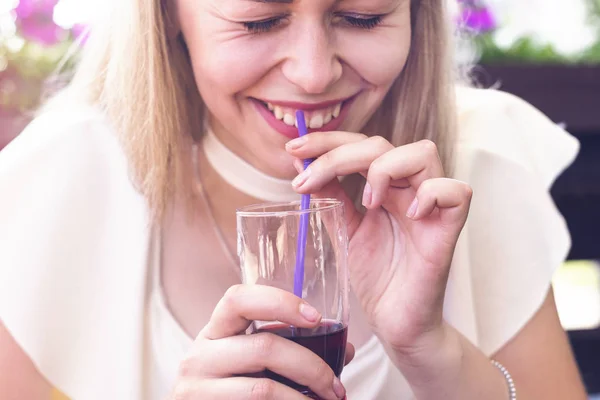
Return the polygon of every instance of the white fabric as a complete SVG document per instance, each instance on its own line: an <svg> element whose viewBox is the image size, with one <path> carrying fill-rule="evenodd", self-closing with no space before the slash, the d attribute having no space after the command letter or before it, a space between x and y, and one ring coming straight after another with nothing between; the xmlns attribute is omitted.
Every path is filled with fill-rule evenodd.
<svg viewBox="0 0 600 400"><path fill-rule="evenodd" d="M173 380L180 355L184 353L190 339L177 333L178 325L168 325L169 312L151 290L149 267L153 258L147 205L129 181L126 159L108 123L92 109L83 108L48 112L30 125L23 134L0 153L0 319L49 381L72 399L163 400ZM458 91L461 136L457 149L458 163L455 176L472 184L475 193L469 220L457 247L446 298L445 317L487 354L492 354L513 337L535 313L546 294L552 274L566 256L570 243L566 226L547 191L558 174L571 163L578 150L577 141L523 101L496 91L462 89ZM379 342L375 338L358 350L356 360L344 370L343 378L351 400L409 399L410 391L397 370L391 364ZM170 362L158 354L172 355Z"/></svg>
<svg viewBox="0 0 600 400"><path fill-rule="evenodd" d="M71 109L42 116L32 123L26 131L0 153L0 319L47 379L74 399L142 399L144 359L144 310L149 232L146 206L143 198L136 193L128 178L126 161L106 122L90 109Z"/></svg>

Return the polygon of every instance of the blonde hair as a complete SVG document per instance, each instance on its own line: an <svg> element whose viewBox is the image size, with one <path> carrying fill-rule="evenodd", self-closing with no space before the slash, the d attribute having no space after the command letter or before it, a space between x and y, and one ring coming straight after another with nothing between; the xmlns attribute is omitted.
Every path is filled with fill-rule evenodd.
<svg viewBox="0 0 600 400"><path fill-rule="evenodd" d="M197 91L187 50L181 35L174 33L173 15L166 0L113 1L115 10L108 10L102 24L94 26L78 69L71 83L63 94L63 98L91 103L103 109L118 132L133 173L136 186L147 198L151 207L157 215L161 214L176 191L190 190L182 187L186 161L181 156L187 142L199 139L191 136L201 132L204 105ZM445 10L445 0L411 0L413 38L410 51L405 68L365 128L365 133L375 133L386 136L396 146L427 138L436 143L447 171L451 170L451 157L455 134L454 77L451 36Z"/></svg>

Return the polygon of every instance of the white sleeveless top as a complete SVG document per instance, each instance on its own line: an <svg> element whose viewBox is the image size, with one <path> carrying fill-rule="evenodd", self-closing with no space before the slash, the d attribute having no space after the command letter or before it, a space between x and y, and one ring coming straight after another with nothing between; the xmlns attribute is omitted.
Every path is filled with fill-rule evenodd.
<svg viewBox="0 0 600 400"><path fill-rule="evenodd" d="M0 153L0 319L47 380L74 400L163 400L172 386L178 363L191 342L167 311L158 286L152 283L153 250L147 203L131 183L126 159L109 122L96 109L82 106L47 112L36 120L12 143ZM458 89L460 137L456 147L457 163L455 177L471 184L475 192L469 218L456 249L445 300L444 318L489 356L502 347L530 320L545 298L553 273L566 256L570 246L568 231L548 192L554 180L573 160L578 150L577 141L531 106L513 96L493 90ZM398 400L411 398L410 390L375 338L357 351L356 359L345 369L342 377L350 400Z"/></svg>

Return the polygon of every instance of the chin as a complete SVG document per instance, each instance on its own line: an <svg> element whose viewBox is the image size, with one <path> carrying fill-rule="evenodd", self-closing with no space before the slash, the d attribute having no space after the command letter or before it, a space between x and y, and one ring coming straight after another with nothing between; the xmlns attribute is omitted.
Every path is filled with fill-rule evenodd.
<svg viewBox="0 0 600 400"><path fill-rule="evenodd" d="M270 172L267 172L267 174L280 179L292 180L299 174L293 164L295 159L284 150L283 151L278 158L278 160L271 165Z"/></svg>
<svg viewBox="0 0 600 400"><path fill-rule="evenodd" d="M295 158L288 153L284 147L287 140L277 143L267 142L259 136L254 141L246 141L245 146L248 151L239 153L252 166L265 174L274 178L280 179L291 180L296 177L298 173L293 165Z"/></svg>

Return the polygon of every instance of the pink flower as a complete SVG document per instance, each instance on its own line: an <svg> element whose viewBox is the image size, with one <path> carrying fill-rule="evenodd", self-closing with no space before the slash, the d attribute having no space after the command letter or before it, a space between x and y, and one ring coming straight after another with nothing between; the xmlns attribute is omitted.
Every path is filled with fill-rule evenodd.
<svg viewBox="0 0 600 400"><path fill-rule="evenodd" d="M54 8L57 4L59 0L20 0L16 8L15 9L16 15L18 19L26 19L31 17L35 14L43 14L47 16L51 19L52 17Z"/></svg>
<svg viewBox="0 0 600 400"><path fill-rule="evenodd" d="M71 28L71 32L74 38L79 41L81 45L85 44L89 36L89 28L87 25L83 24L76 24Z"/></svg>
<svg viewBox="0 0 600 400"><path fill-rule="evenodd" d="M47 46L52 46L64 38L66 32L60 27L55 24L53 20L53 12L58 0L20 0L18 6L14 9L17 17L16 23L19 34L25 39L37 42Z"/></svg>

